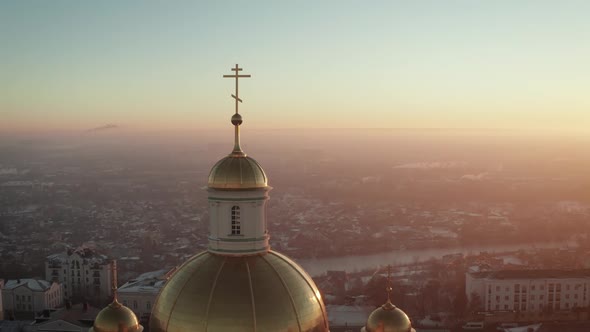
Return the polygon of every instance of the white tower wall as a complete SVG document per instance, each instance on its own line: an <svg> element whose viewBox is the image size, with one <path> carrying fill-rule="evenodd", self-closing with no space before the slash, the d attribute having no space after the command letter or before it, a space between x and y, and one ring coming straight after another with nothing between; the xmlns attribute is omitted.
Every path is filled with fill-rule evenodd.
<svg viewBox="0 0 590 332"><path fill-rule="evenodd" d="M255 254L265 252L269 250L269 237L267 229L266 212L266 205L269 198L268 192L273 188L270 187L248 190L225 190L209 189L210 232L209 239L209 250L213 252L228 255L234 255ZM239 232L234 228L232 233L232 207L239 207Z"/></svg>

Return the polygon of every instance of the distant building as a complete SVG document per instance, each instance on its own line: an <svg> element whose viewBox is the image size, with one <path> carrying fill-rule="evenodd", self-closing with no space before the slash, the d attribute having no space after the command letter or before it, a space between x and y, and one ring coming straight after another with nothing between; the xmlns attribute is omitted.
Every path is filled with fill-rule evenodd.
<svg viewBox="0 0 590 332"><path fill-rule="evenodd" d="M31 326L32 325L34 321L30 320L21 321L5 320L0 320L0 331L14 332L27 331L27 332L31 331L30 325Z"/></svg>
<svg viewBox="0 0 590 332"><path fill-rule="evenodd" d="M471 304L479 307L479 309L487 312L502 311L526 312L539 314L563 311L569 311L579 308L588 307L589 303L590 281L590 270L504 270L506 271L474 272L466 274L466 293Z"/></svg>
<svg viewBox="0 0 590 332"><path fill-rule="evenodd" d="M55 254L47 257L46 264L46 279L62 283L64 287L64 297L77 300L86 299L90 299L98 301L104 301L112 297L110 264L111 260L105 255L99 254L95 250L85 247L80 247L76 249L69 249L66 253Z"/></svg>
<svg viewBox="0 0 590 332"><path fill-rule="evenodd" d="M455 254L451 254L443 255L442 259L442 263L446 265L447 264L452 264L456 262L459 262L463 260L463 254L461 253L453 253Z"/></svg>
<svg viewBox="0 0 590 332"><path fill-rule="evenodd" d="M346 293L346 289L347 277L345 271L327 271L327 276L317 283L324 294L324 300L328 303L343 303L345 298Z"/></svg>
<svg viewBox="0 0 590 332"><path fill-rule="evenodd" d="M329 320L330 332L351 331L358 332L365 324L368 317L374 308L370 306L356 306L334 305L327 305L326 308L328 314Z"/></svg>
<svg viewBox="0 0 590 332"><path fill-rule="evenodd" d="M141 320L148 320L152 307L156 300L158 294L170 276L177 268L173 268L171 269L164 269L156 271L144 273L134 279L130 280L122 286L118 288L117 292L119 301L124 305L130 308L137 316Z"/></svg>
<svg viewBox="0 0 590 332"><path fill-rule="evenodd" d="M19 279L15 280L7 280L2 288L2 303L5 317L13 317L19 314L24 314L32 318L37 313L43 312L45 310L54 309L63 306L63 296L62 285L57 282L50 282L45 280L29 279Z"/></svg>
<svg viewBox="0 0 590 332"><path fill-rule="evenodd" d="M72 306L68 305L55 311L45 311L42 315L35 317L35 321L31 324L25 327L23 330L29 332L54 332L58 331L63 332L87 332L92 325L100 310L85 303L80 303Z"/></svg>
<svg viewBox="0 0 590 332"><path fill-rule="evenodd" d="M2 279L0 279L0 321L4 320L4 313L2 297L2 290L4 287L4 280Z"/></svg>

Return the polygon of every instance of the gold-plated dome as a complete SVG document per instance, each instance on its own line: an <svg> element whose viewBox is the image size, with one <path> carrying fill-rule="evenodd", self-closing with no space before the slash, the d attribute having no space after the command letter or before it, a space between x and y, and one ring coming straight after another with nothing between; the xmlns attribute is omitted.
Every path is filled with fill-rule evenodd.
<svg viewBox="0 0 590 332"><path fill-rule="evenodd" d="M411 322L407 315L388 300L385 304L374 310L369 316L365 328L365 332L408 332L412 331Z"/></svg>
<svg viewBox="0 0 590 332"><path fill-rule="evenodd" d="M210 172L208 180L208 187L216 189L254 189L267 187L267 178L264 171L258 162L244 154L233 153L219 161L214 165Z"/></svg>
<svg viewBox="0 0 590 332"><path fill-rule="evenodd" d="M92 328L90 328L89 332L139 332L143 331L143 327L139 324L136 316L133 311L120 303L116 300L100 311L95 320Z"/></svg>
<svg viewBox="0 0 590 332"><path fill-rule="evenodd" d="M245 256L225 256L204 252L194 256L179 268L163 288L154 306L150 320L150 331L155 332L189 331L193 332L208 331L257 331L271 331L276 332L285 331L328 332L329 328L325 308L318 290L311 278L294 261L276 252L270 251L266 254Z"/></svg>

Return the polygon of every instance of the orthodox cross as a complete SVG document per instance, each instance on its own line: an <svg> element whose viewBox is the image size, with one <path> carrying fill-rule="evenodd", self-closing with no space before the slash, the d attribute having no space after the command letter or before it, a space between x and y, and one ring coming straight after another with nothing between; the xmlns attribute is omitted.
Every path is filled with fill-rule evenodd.
<svg viewBox="0 0 590 332"><path fill-rule="evenodd" d="M235 78L235 95L233 94L230 95L235 99L235 101L236 114L238 114L238 102L242 102L243 101L239 98L238 89L238 79L241 78L249 78L252 76L250 75L243 75L245 74L240 75L239 72L243 70L240 68L237 63L234 68L230 68L232 69L230 70L235 72L235 74L229 75L223 75L224 78Z"/></svg>
<svg viewBox="0 0 590 332"><path fill-rule="evenodd" d="M388 265L387 268L387 285L386 289L387 293L387 298L388 302L391 302L391 295L393 288L392 288L391 269L391 265Z"/></svg>
<svg viewBox="0 0 590 332"><path fill-rule="evenodd" d="M111 274L112 272L111 279L111 285L113 293L114 302L117 301L117 271L116 260L112 260L111 265Z"/></svg>

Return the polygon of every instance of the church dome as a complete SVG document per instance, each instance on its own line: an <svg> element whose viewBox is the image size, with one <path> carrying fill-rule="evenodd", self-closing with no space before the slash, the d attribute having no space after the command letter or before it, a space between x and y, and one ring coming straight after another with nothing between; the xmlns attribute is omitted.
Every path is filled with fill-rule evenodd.
<svg viewBox="0 0 590 332"><path fill-rule="evenodd" d="M94 322L93 326L88 332L140 332L144 329L138 322L137 318L133 311L119 303L116 300L110 304L99 312Z"/></svg>
<svg viewBox="0 0 590 332"><path fill-rule="evenodd" d="M375 310L369 315L365 328L365 332L408 332L412 331L411 322L407 315L402 310L398 308L389 301Z"/></svg>
<svg viewBox="0 0 590 332"><path fill-rule="evenodd" d="M271 250L267 254L242 256L225 256L205 252L195 255L180 267L162 289L153 309L150 321L150 332L195 331L288 331L329 332L326 312L319 291L312 280L301 267L285 256Z"/></svg>
<svg viewBox="0 0 590 332"><path fill-rule="evenodd" d="M267 178L264 171L258 162L244 154L239 154L233 153L219 161L214 165L209 174L208 183L208 188L221 189L254 189L267 187Z"/></svg>

